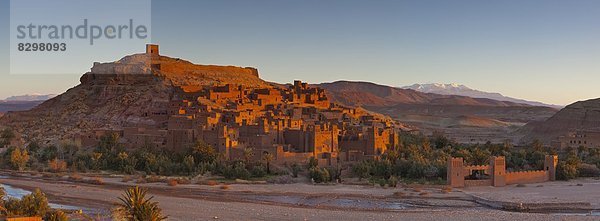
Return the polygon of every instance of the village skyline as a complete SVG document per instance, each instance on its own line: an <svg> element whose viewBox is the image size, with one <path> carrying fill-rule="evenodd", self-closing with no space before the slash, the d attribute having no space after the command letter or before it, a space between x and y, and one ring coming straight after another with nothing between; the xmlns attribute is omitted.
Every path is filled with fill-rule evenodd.
<svg viewBox="0 0 600 221"><path fill-rule="evenodd" d="M250 3L231 1L216 2L152 1L152 34L147 43L157 43L164 47L163 54L184 57L195 63L258 67L264 80L283 83L299 79L311 83L333 82L338 80L365 81L397 87L421 83L459 83L483 91L501 93L506 96L561 105L594 98L600 91L594 84L599 68L596 61L600 56L597 40L600 35L598 3L593 1L579 1L574 3L535 1L522 2L484 3L473 1L451 3L442 1L416 2L409 1L368 3L353 1L342 4L316 2L312 4L261 2ZM7 30L0 35L0 85L0 98L18 95L36 93L58 94L78 84L80 75L88 71L94 61L109 62L137 51L124 51L108 59L103 57L75 64L81 72L63 75L10 75L9 36L9 0L1 0L0 29Z"/></svg>

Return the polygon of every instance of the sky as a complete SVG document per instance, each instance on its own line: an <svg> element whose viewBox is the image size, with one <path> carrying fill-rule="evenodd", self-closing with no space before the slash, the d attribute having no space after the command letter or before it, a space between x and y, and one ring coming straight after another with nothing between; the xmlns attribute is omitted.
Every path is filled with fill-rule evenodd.
<svg viewBox="0 0 600 221"><path fill-rule="evenodd" d="M452 1L440 0L391 1L313 0L300 1L262 0L252 1L152 0L152 42L160 44L161 54L185 59L200 64L214 64L258 67L262 79L282 83L291 82L296 79L314 83L342 80L366 81L393 86L404 86L416 83L460 83L479 90L501 93L508 96L554 104L565 105L576 101L600 97L600 15L600 1L592 0L564 1L542 0L471 1L463 0ZM9 23L9 0L0 0L0 98L28 93L61 93L78 84L80 74L48 75L9 75ZM127 54L114 54L115 61ZM139 45L139 52L143 52L145 45Z"/></svg>

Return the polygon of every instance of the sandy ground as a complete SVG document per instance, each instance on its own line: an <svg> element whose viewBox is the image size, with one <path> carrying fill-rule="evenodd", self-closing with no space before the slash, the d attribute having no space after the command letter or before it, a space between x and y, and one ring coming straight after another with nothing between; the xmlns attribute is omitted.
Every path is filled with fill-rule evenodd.
<svg viewBox="0 0 600 221"><path fill-rule="evenodd" d="M473 205L469 202L458 200L452 200L441 202L441 207L412 208L398 211L364 210L354 210L335 208L302 206L259 202L251 202L240 200L239 195L285 195L289 196L304 195L326 195L334 198L348 196L383 199L402 189L387 189L359 186L340 185L330 186L315 186L308 184L274 185L231 185L231 190L221 190L217 187L195 185L171 187L158 183L148 185L150 194L154 195L165 214L169 215L169 220L599 220L598 216L519 213L495 210ZM51 202L84 207L101 209L106 216L109 210L127 185L112 184L116 180L108 180L106 185L93 185L60 181L42 180L38 178L0 178L0 183L26 189L40 188L48 194ZM432 193L429 197L421 197L425 202L430 198L438 198L433 189L423 189ZM448 194L446 198L461 199L463 193Z"/></svg>
<svg viewBox="0 0 600 221"><path fill-rule="evenodd" d="M570 181L559 181L534 184L528 184L524 187L518 187L515 185L511 185L503 187L472 187L464 189L463 192L489 199L511 202L536 203L544 203L585 202L589 202L595 210L600 210L600 180L590 179L581 179Z"/></svg>

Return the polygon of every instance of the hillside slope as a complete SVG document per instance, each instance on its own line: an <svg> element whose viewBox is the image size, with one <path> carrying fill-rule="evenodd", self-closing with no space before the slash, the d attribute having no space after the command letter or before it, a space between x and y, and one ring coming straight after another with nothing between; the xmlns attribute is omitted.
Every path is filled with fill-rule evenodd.
<svg viewBox="0 0 600 221"><path fill-rule="evenodd" d="M393 106L399 104L418 104L441 105L462 105L485 106L510 107L526 107L531 105L481 98L475 98L463 96L451 95L444 95L429 93L424 93L414 90L397 88L393 87L366 82L336 81L338 82L317 84L316 86L321 87L329 91L335 100L348 105L355 106Z"/></svg>
<svg viewBox="0 0 600 221"><path fill-rule="evenodd" d="M184 60L160 56L152 56L145 54L135 54L112 63L95 63L90 72L85 73L80 79L80 84L28 111L10 112L0 119L0 126L10 126L28 138L49 142L69 138L80 132L103 128L118 128L123 126L145 124L152 125L156 123L146 115L150 112L166 112L170 101L175 91L179 90L194 91L204 85L210 85L230 83L235 84L243 84L248 87L268 86L272 84L259 79L257 69L228 66L196 65ZM161 70L153 69L150 64L151 59L153 65L159 65Z"/></svg>
<svg viewBox="0 0 600 221"><path fill-rule="evenodd" d="M519 131L524 135L521 141L524 142L530 142L535 139L538 139L547 144L556 139L557 137L565 135L570 132L581 129L593 129L600 128L600 99L595 99L577 102L569 105L548 119L542 122L531 122Z"/></svg>
<svg viewBox="0 0 600 221"><path fill-rule="evenodd" d="M545 120L558 111L553 108L529 105L483 98L475 98L453 95L444 95L420 92L412 90L392 87L365 82L338 81L338 82L318 84L316 86L326 89L332 100L348 106L359 106L371 111L387 115L399 121L413 124L427 133L435 131L444 131L458 141L472 143L491 141L501 142L506 139L515 141L519 138L513 131L529 122ZM484 134L478 137L477 133Z"/></svg>

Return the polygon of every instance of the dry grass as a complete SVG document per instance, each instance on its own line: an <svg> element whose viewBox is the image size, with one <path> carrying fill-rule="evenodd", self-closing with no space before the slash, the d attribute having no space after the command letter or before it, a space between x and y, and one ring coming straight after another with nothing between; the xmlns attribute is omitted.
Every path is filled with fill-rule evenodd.
<svg viewBox="0 0 600 221"><path fill-rule="evenodd" d="M191 184L193 182L189 179L185 178L178 178L176 179L178 183L178 184L187 185L187 184Z"/></svg>
<svg viewBox="0 0 600 221"><path fill-rule="evenodd" d="M69 176L69 180L77 182L79 182L83 180L82 176L78 174L72 174Z"/></svg>
<svg viewBox="0 0 600 221"><path fill-rule="evenodd" d="M210 186L216 186L218 183L214 180L208 180L206 184Z"/></svg>
<svg viewBox="0 0 600 221"><path fill-rule="evenodd" d="M41 176L44 178L56 178L58 175L57 174L49 173L45 173ZM15 175L10 174L12 175L10 176L15 176ZM19 175L18 175L17 176L21 176Z"/></svg>
<svg viewBox="0 0 600 221"><path fill-rule="evenodd" d="M430 194L427 192L420 192L419 195L422 196L427 196Z"/></svg>
<svg viewBox="0 0 600 221"><path fill-rule="evenodd" d="M67 170L67 164L64 160L54 159L50 161L49 160L48 166L52 172L63 172Z"/></svg>
<svg viewBox="0 0 600 221"><path fill-rule="evenodd" d="M167 181L163 178L156 176L153 175L151 176L146 177L146 182L149 183L158 183L165 182Z"/></svg>
<svg viewBox="0 0 600 221"><path fill-rule="evenodd" d="M147 180L145 178L141 177L137 179L136 179L135 183L142 184L148 183L147 182Z"/></svg>
<svg viewBox="0 0 600 221"><path fill-rule="evenodd" d="M105 183L102 178L96 177L92 178L91 178L87 180L86 179L86 183L97 185L104 185Z"/></svg>
<svg viewBox="0 0 600 221"><path fill-rule="evenodd" d="M170 186L177 186L179 184L177 180L175 179L171 179L167 181L167 184Z"/></svg>
<svg viewBox="0 0 600 221"><path fill-rule="evenodd" d="M226 184L225 185L221 185L220 188L220 189L225 190L231 189L230 188L230 186Z"/></svg>
<svg viewBox="0 0 600 221"><path fill-rule="evenodd" d="M124 182L129 182L135 179L131 176L126 175L125 177L124 175L121 181Z"/></svg>
<svg viewBox="0 0 600 221"><path fill-rule="evenodd" d="M399 192L394 192L393 195L397 197L402 197L406 195L404 192L398 191Z"/></svg>
<svg viewBox="0 0 600 221"><path fill-rule="evenodd" d="M517 184L516 187L527 187L527 185L523 184Z"/></svg>
<svg viewBox="0 0 600 221"><path fill-rule="evenodd" d="M416 187L412 189L414 190L412 191L417 192L422 192L422 188Z"/></svg>

